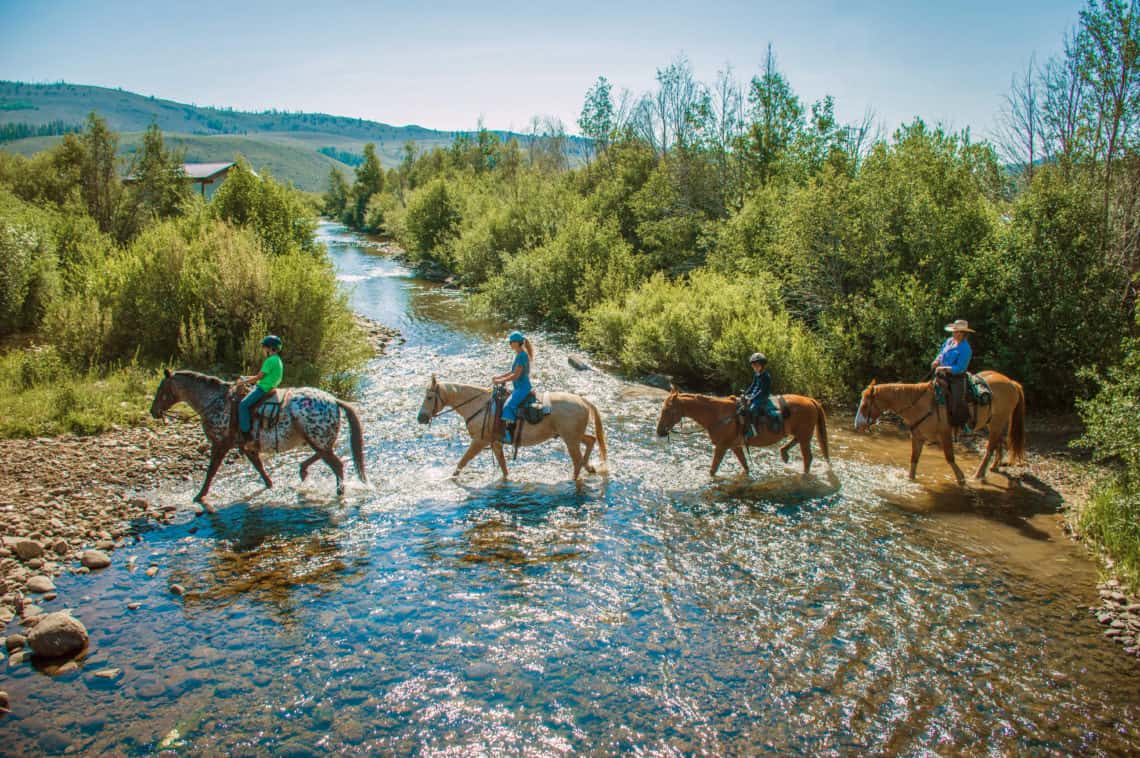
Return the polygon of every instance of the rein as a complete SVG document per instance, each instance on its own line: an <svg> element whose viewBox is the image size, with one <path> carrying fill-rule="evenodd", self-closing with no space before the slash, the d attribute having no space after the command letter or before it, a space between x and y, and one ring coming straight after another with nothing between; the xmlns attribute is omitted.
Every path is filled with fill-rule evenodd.
<svg viewBox="0 0 1140 758"><path fill-rule="evenodd" d="M452 412L457 412L461 408L476 400L481 399L481 395L474 395L466 400L454 406L449 406L445 404L442 410L436 411L435 408L441 403L443 403L439 386L437 383L433 389L433 413L428 423L436 418ZM465 422L469 422L487 409L482 407L470 416L464 418Z"/></svg>

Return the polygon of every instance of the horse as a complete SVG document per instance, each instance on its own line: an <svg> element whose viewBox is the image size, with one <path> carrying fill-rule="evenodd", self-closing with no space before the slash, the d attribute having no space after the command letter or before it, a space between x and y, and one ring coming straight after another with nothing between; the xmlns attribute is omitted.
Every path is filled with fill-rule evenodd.
<svg viewBox="0 0 1140 758"><path fill-rule="evenodd" d="M658 436L665 437L683 416L691 418L705 429L715 448L709 474L714 477L726 452L731 449L747 475L749 467L743 451L744 446L764 447L779 442L785 437L792 436L791 440L780 448L780 456L785 463L789 462L788 450L798 442L800 446L805 474L809 473L812 461L811 440L813 432L817 434L820 447L825 460L830 463L825 411L820 403L813 398L789 394L783 395L790 411L780 431L771 431L765 423L758 423L755 436L744 438L745 425L737 410L736 396L718 397L680 392L672 385L670 391L663 403L656 430Z"/></svg>
<svg viewBox="0 0 1140 758"><path fill-rule="evenodd" d="M521 428L519 446L533 446L554 438L561 438L573 463L573 480L577 481L583 468L591 475L597 471L589 462L593 446L597 443L603 465L607 460L607 449L601 418L597 408L587 399L570 393L550 392L549 397L551 412L535 424L527 423ZM465 466L482 450L490 445L500 467L504 481L509 476L501 440L497 439L492 407L492 390L471 385L439 382L433 373L417 417L418 423L427 424L450 409L462 415L472 441L452 473L452 477L457 477ZM586 434L586 429L592 419L595 435Z"/></svg>
<svg viewBox="0 0 1140 758"><path fill-rule="evenodd" d="M283 452L307 443L315 453L300 464L300 477L304 481L311 465L318 460L324 460L336 475L337 495L343 495L344 463L333 451L340 428L340 410L344 411L349 421L351 450L358 478L367 484L363 455L363 434L358 412L354 406L316 388L301 387L288 389L275 424L261 424L256 437L256 449L239 448L261 477L266 487L271 488L273 484L261 461L259 450ZM227 452L237 445L236 430L232 424L233 404L237 402L233 385L213 376L185 370L173 372L166 368L150 409L150 415L158 420L173 405L183 401L191 406L201 418L203 430L211 444L210 460L205 480L194 501L206 505L204 499Z"/></svg>
<svg viewBox="0 0 1140 758"><path fill-rule="evenodd" d="M878 384L873 380L862 393L855 420L855 431L863 432L887 410L901 417L909 428L912 448L909 475L910 480L915 480L917 465L925 442L938 442L960 486L966 483L965 476L954 460L953 433L946 408L937 404L933 380L916 384L902 383ZM1003 450L1007 439L1014 461L1023 460L1025 447L1025 422L1026 406L1023 388L1020 383L995 371L984 371L979 374L988 384L992 392L992 400L988 406L979 406L976 428L989 428L985 454L974 476L976 480L984 480L991 459L996 455L992 470L997 471L1002 465ZM988 415L982 416L983 410L988 408Z"/></svg>

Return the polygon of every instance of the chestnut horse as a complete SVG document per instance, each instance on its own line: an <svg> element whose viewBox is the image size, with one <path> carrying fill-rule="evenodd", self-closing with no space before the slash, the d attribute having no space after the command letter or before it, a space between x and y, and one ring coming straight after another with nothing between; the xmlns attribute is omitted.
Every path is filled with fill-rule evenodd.
<svg viewBox="0 0 1140 758"><path fill-rule="evenodd" d="M747 474L749 467L743 451L744 445L760 447L774 444L791 435L791 440L779 449L784 463L789 461L788 449L797 442L800 446L805 474L809 472L812 460L811 441L813 432L817 433L820 447L825 460L829 462L829 449L825 413L820 403L809 397L787 394L783 396L791 413L784 421L782 431L772 432L762 418L754 436L745 440L743 419L738 415L736 397L717 397L679 392L674 385L664 401L656 429L658 436L666 436L682 417L692 418L706 430L714 446L710 477L715 475L726 452L731 449Z"/></svg>
<svg viewBox="0 0 1140 758"><path fill-rule="evenodd" d="M272 488L272 482L261 461L259 451L286 451L304 444L312 447L315 453L300 464L300 477L304 480L311 465L318 460L324 460L336 475L337 494L343 494L344 463L333 451L340 428L340 410L344 411L349 421L351 449L357 473L362 482L367 482L364 467L362 426L355 407L319 389L301 387L290 389L274 424L263 423L258 431L256 450L240 450L255 468L268 488ZM204 499L227 452L237 445L232 424L234 396L233 385L213 376L185 370L172 372L168 368L157 390L150 411L153 418L161 418L170 407L182 401L190 405L201 418L203 430L211 444L210 460L204 484L193 500L205 504Z"/></svg>
<svg viewBox="0 0 1140 758"><path fill-rule="evenodd" d="M959 484L965 484L965 476L954 460L953 433L945 406L937 404L933 381L914 384L878 384L873 380L862 394L855 421L856 431L864 431L887 410L901 417L910 430L912 448L909 478L915 480L917 465L925 442L938 442ZM992 400L988 406L978 406L976 428L988 428L986 452L973 478L984 480L991 459L996 455L993 465L995 472L1002 464L1003 450L1007 439L1014 461L1024 458L1026 405L1022 384L993 370L979 373L992 390Z"/></svg>
<svg viewBox="0 0 1140 758"><path fill-rule="evenodd" d="M569 393L551 392L549 396L551 412L536 424L525 423L521 428L520 447L532 446L554 438L562 439L573 462L573 479L577 480L583 468L590 473L595 473L595 468L588 463L593 446L597 442L602 462L607 461L607 448L600 415L596 407L583 397ZM420 424L427 424L451 408L462 416L472 441L451 475L456 476L483 449L490 446L499 464L504 480L509 475L501 441L495 438L495 426L491 404L492 390L471 385L439 382L433 374L417 417ZM586 429L592 419L595 435L586 434Z"/></svg>

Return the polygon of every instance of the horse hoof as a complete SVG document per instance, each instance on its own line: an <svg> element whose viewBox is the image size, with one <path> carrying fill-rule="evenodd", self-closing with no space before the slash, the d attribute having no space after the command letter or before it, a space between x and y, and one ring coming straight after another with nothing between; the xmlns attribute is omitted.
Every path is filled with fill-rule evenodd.
<svg viewBox="0 0 1140 758"><path fill-rule="evenodd" d="M301 466L300 471L300 477L301 481L305 481L307 477L307 471L308 470Z"/></svg>
<svg viewBox="0 0 1140 758"><path fill-rule="evenodd" d="M789 454L783 451L780 453L782 460L785 464L790 462L790 458Z"/></svg>
<svg viewBox="0 0 1140 758"><path fill-rule="evenodd" d="M596 470L595 467L591 466L586 466L586 471L590 474L596 474Z"/></svg>

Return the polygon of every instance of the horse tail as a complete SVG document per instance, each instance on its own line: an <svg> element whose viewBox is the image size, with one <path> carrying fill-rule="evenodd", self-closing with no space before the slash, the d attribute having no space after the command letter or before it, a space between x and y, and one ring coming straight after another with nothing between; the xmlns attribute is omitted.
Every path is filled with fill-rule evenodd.
<svg viewBox="0 0 1140 758"><path fill-rule="evenodd" d="M812 400L817 413L816 426L817 437L824 459L830 463L829 444L826 422L826 414L819 400Z"/></svg>
<svg viewBox="0 0 1140 758"><path fill-rule="evenodd" d="M607 450L605 436L600 414L595 405L588 400L583 399L588 407L594 424L595 435L598 445L600 457L603 463L607 463Z"/></svg>
<svg viewBox="0 0 1140 758"><path fill-rule="evenodd" d="M1012 383L1017 393L1017 402L1011 416L1009 431L1009 439L1012 456L1017 461L1023 461L1025 449L1025 426L1026 404L1023 386L1014 380Z"/></svg>
<svg viewBox="0 0 1140 758"><path fill-rule="evenodd" d="M367 484L368 480L365 472L363 452L364 445L362 427L358 412L353 404L337 399L337 405L344 411L350 426L350 441L354 464L360 481Z"/></svg>

